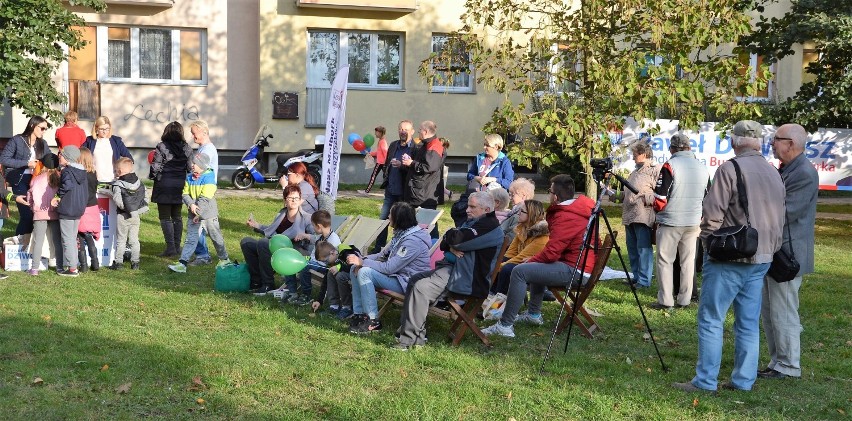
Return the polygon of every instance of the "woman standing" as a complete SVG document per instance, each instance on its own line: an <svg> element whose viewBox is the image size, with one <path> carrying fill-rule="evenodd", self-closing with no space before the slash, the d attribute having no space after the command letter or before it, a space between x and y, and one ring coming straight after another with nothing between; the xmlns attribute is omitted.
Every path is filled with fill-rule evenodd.
<svg viewBox="0 0 852 421"><path fill-rule="evenodd" d="M83 147L87 148L93 153L98 182L111 182L115 179L113 163L121 157L126 157L132 160L134 159L120 137L112 135L112 127L109 118L105 116L100 116L95 121L92 131L92 135L86 138Z"/></svg>
<svg viewBox="0 0 852 421"><path fill-rule="evenodd" d="M626 242L629 260L633 275L634 281L637 287L650 287L653 274L654 255L651 237L651 228L655 222L655 214L652 208L654 200L654 190L659 172L658 167L654 165L653 152L649 144L641 140L629 146L636 166L628 178L628 182L639 191L635 194L625 188L623 207L623 221L626 231Z"/></svg>
<svg viewBox="0 0 852 421"><path fill-rule="evenodd" d="M493 188L502 187L507 190L514 178L514 172L510 161L502 151L504 144L502 137L497 134L490 134L485 136L484 141L484 152L477 155L474 163L469 169L467 177L470 185L470 189L478 191L486 191Z"/></svg>
<svg viewBox="0 0 852 421"><path fill-rule="evenodd" d="M190 161L192 150L185 138L183 126L175 120L166 126L161 137L161 142L155 147L149 175L149 179L154 180L151 201L158 204L158 214L166 246L165 250L159 255L165 257L173 257L178 255L182 237L183 225L181 216L182 202L182 192L186 176L189 171Z"/></svg>
<svg viewBox="0 0 852 421"><path fill-rule="evenodd" d="M52 126L42 116L32 116L28 122L24 132L11 138L0 155L0 161L6 172L6 181L11 187L14 195L25 195L29 189L33 171L38 161L46 155L51 153L49 146L43 138L45 132ZM15 231L15 235L30 234L33 229L33 213L29 206L18 203L19 221Z"/></svg>

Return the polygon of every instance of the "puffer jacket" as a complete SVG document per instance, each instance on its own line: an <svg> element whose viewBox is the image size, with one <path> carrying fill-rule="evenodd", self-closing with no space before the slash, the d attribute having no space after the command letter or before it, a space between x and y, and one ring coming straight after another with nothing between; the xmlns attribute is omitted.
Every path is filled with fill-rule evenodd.
<svg viewBox="0 0 852 421"><path fill-rule="evenodd" d="M519 264L540 252L545 246L549 240L550 234L547 221L543 220L536 223L528 229L524 230L521 226L515 227L516 234L506 252L505 257L510 258L503 264Z"/></svg>
<svg viewBox="0 0 852 421"><path fill-rule="evenodd" d="M527 262L546 263L563 262L574 268L579 260L585 230L595 202L587 196L579 195L571 204L553 204L549 206L546 217L550 232L550 238L545 247L541 252L530 258ZM583 270L586 273L591 273L594 267L596 254L591 248Z"/></svg>
<svg viewBox="0 0 852 421"><path fill-rule="evenodd" d="M364 258L362 266L368 267L398 280L404 291L407 290L409 278L414 274L430 270L430 259L429 252L432 242L429 232L417 226L401 233L401 237L396 241L392 240L380 253L369 255Z"/></svg>

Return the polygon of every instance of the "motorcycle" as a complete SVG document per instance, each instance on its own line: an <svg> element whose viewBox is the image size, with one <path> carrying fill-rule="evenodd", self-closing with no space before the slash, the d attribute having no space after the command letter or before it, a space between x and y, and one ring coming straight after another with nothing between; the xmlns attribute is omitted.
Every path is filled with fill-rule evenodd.
<svg viewBox="0 0 852 421"><path fill-rule="evenodd" d="M236 169L232 176L232 183L238 189L242 190L250 188L256 183L278 183L281 177L286 175L287 169L290 165L296 162L302 162L307 166L309 174L314 178L315 182L319 185L323 153L319 144L314 150L304 149L293 152L279 154L276 158L277 168L274 174L267 172L265 166L267 161L265 153L265 148L269 147L269 139L275 138L271 133L267 133L269 126L263 125L255 136L256 141L243 155L241 159L242 165Z"/></svg>

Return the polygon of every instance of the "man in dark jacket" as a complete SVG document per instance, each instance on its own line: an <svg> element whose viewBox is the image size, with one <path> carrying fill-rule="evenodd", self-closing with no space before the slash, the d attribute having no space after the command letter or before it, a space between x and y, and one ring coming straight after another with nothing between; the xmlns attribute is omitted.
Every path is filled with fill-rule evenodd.
<svg viewBox="0 0 852 421"><path fill-rule="evenodd" d="M420 124L420 145L414 148L411 156L403 157L402 163L408 170L407 188L405 194L405 200L415 208L420 207L430 209L437 209L438 199L436 192L443 173L444 151L443 144L436 134L436 124L431 121L425 121ZM432 232L432 238L438 238L438 228L436 224Z"/></svg>
<svg viewBox="0 0 852 421"><path fill-rule="evenodd" d="M499 257L498 252L504 237L495 215L493 198L486 192L476 192L471 195L468 202L468 221L460 227L448 230L441 241L440 247L445 253L445 257L436 263L436 269L414 275L409 279L400 319L400 326L396 333L399 341L395 348L403 351L426 343L425 323L428 310L446 291L476 297L486 297L490 286L490 273Z"/></svg>
<svg viewBox="0 0 852 421"><path fill-rule="evenodd" d="M85 211L88 199L88 183L86 171L79 162L80 154L80 149L73 145L67 145L59 155L59 164L63 167L60 177L60 185L57 193L58 197L52 199L52 205L56 207L58 211L64 263L57 262L57 270L59 275L77 277L78 273L77 233L80 219Z"/></svg>
<svg viewBox="0 0 852 421"><path fill-rule="evenodd" d="M803 275L814 271L814 236L816 208L819 179L817 172L803 153L809 136L806 130L798 124L787 124L778 128L771 142L774 155L781 163L779 171L785 187L786 195L786 224L782 232L782 246L786 251L792 250L801 267L797 276L789 282L778 283L768 275L763 280L761 315L770 361L765 369L758 371L758 377L776 379L801 376L800 357L800 335L802 328L798 312L800 290Z"/></svg>
<svg viewBox="0 0 852 421"><path fill-rule="evenodd" d="M500 321L492 326L482 330L485 335L515 336L513 328L515 322L520 321L531 324L542 325L541 305L546 286L556 286L579 285L582 279L586 279L593 269L596 255L593 249L588 249L588 255L581 259L580 253L589 219L595 203L592 199L583 195L574 198L575 190L574 181L569 175L561 174L551 178L550 197L551 204L547 211L546 218L550 232L549 240L540 252L514 268L512 272L505 307ZM530 298L527 313L517 314L525 299L528 285L530 290ZM578 261L585 264L580 272L576 267Z"/></svg>
<svg viewBox="0 0 852 421"><path fill-rule="evenodd" d="M404 200L404 195L407 189L408 173L408 168L402 164L403 157L412 155L411 147L413 143L413 138L414 132L413 123L409 120L402 120L398 126L398 132L399 138L388 146L387 156L386 185L384 196L384 201L379 218L383 220L387 219L393 204ZM376 242L371 254L379 253L387 242L388 229L386 226L377 238Z"/></svg>

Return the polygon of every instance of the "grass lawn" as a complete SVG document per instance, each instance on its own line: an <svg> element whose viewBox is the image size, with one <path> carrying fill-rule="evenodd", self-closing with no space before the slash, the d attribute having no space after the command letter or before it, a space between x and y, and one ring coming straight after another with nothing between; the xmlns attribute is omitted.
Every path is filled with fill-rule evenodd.
<svg viewBox="0 0 852 421"><path fill-rule="evenodd" d="M340 321L311 313L307 307L280 307L274 299L213 292L213 267L190 268L187 275L170 274L165 258L154 257L164 248L155 209L144 215L142 227L142 271L101 271L67 279L46 271L36 278L13 272L0 288L0 419L133 419L145 417L172 419L651 419L849 419L852 373L852 344L848 282L852 275L848 221L819 220L817 228L817 273L809 276L802 289L802 380L758 381L752 393L721 391L718 396L684 394L669 387L672 382L691 379L697 354L695 308L669 313L645 310L669 372L663 372L651 343L643 339L644 325L630 290L616 281L602 281L586 305L598 311L602 332L592 341L575 334L563 355L564 334L559 336L543 376L538 373L557 308L553 303L545 304L546 327L517 326L515 339L496 338L493 349L484 349L474 337L467 337L457 349L446 342L447 322L429 319L430 344L406 354L390 349L399 314L397 309L385 316L385 331L369 336L352 336ZM261 222L269 221L280 207L280 200L224 198L219 201L221 221L230 254L239 259L239 239L250 234L244 222L250 211ZM378 198L339 199L337 213L377 216L380 204ZM721 379L727 379L733 364L732 316L728 323ZM657 292L645 289L638 293L643 306L653 302ZM622 231L617 208L606 209L616 230ZM440 227L450 226L448 205ZM613 253L609 266L620 268L617 255ZM15 222L8 221L2 232L7 236ZM761 363L768 362L764 348Z"/></svg>

